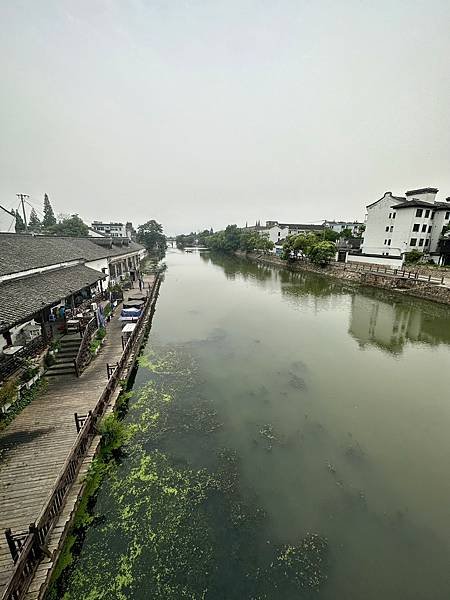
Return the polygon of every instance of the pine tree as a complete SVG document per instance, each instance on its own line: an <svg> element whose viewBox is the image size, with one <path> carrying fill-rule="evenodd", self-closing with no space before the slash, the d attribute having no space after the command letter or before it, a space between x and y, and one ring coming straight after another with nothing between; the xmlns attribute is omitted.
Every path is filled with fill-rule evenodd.
<svg viewBox="0 0 450 600"><path fill-rule="evenodd" d="M18 233L22 232L26 230L24 221L23 220L18 210L15 213L15 232Z"/></svg>
<svg viewBox="0 0 450 600"><path fill-rule="evenodd" d="M44 196L44 206L43 210L44 216L42 223L43 227L47 229L57 224L57 222L51 205L47 193Z"/></svg>
<svg viewBox="0 0 450 600"><path fill-rule="evenodd" d="M34 208L32 208L29 219L29 229L34 232L36 232L40 231L41 227L41 223Z"/></svg>

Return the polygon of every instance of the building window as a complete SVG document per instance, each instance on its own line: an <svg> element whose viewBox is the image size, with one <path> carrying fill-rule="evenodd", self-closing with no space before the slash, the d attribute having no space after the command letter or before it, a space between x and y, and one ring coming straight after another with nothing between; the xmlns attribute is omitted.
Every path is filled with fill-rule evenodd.
<svg viewBox="0 0 450 600"><path fill-rule="evenodd" d="M393 226L390 227L390 232L393 232Z"/></svg>
<svg viewBox="0 0 450 600"><path fill-rule="evenodd" d="M395 211L393 214L392 212L392 218L395 219L396 215Z"/></svg>
<svg viewBox="0 0 450 600"><path fill-rule="evenodd" d="M389 213L389 220L392 216L392 213Z"/></svg>
<svg viewBox="0 0 450 600"><path fill-rule="evenodd" d="M433 219L434 219L435 212L433 210L430 216L431 221Z"/></svg>
<svg viewBox="0 0 450 600"><path fill-rule="evenodd" d="M410 246L416 246L417 242L417 238L411 238L410 241Z"/></svg>
<svg viewBox="0 0 450 600"><path fill-rule="evenodd" d="M433 226L429 226L428 229L428 233L431 233L432 227Z"/></svg>
<svg viewBox="0 0 450 600"><path fill-rule="evenodd" d="M447 221L450 217L450 213L448 210L445 214L445 218Z"/></svg>
<svg viewBox="0 0 450 600"><path fill-rule="evenodd" d="M423 246L424 240L425 239L421 238L419 240L419 246Z"/></svg>
<svg viewBox="0 0 450 600"><path fill-rule="evenodd" d="M425 212L425 218L428 218L430 214L430 210L428 208Z"/></svg>
<svg viewBox="0 0 450 600"><path fill-rule="evenodd" d="M389 239L388 242L388 246L392 245L391 244L391 239Z"/></svg>
<svg viewBox="0 0 450 600"><path fill-rule="evenodd" d="M388 244L387 243L387 239L384 240L384 245Z"/></svg>
<svg viewBox="0 0 450 600"><path fill-rule="evenodd" d="M422 232L426 232L427 228L427 226L428 225L424 224L422 226Z"/></svg>
<svg viewBox="0 0 450 600"><path fill-rule="evenodd" d="M422 217L423 211L422 209L417 209L416 212L416 217Z"/></svg>
<svg viewBox="0 0 450 600"><path fill-rule="evenodd" d="M385 231L388 232L389 230L389 226L386 226Z"/></svg>
<svg viewBox="0 0 450 600"><path fill-rule="evenodd" d="M428 246L429 244L429 239L426 239L425 242L425 246Z"/></svg>
<svg viewBox="0 0 450 600"><path fill-rule="evenodd" d="M413 230L414 232L418 232L420 228L420 224L414 224L413 226Z"/></svg>

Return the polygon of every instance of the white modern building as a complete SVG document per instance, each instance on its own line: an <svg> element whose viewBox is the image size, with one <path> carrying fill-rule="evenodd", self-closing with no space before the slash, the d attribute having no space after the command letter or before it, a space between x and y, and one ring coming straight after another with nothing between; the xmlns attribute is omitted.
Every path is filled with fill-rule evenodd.
<svg viewBox="0 0 450 600"><path fill-rule="evenodd" d="M323 223L324 227L330 229L339 234L341 234L344 230L348 229L353 233L351 234L355 236L359 235L364 224L361 222L354 221L350 222L342 221L331 221L325 220Z"/></svg>
<svg viewBox="0 0 450 600"><path fill-rule="evenodd" d="M426 254L438 264L442 260L438 245L444 227L450 223L450 197L444 202L436 201L437 188L424 188L407 191L405 197L395 196L390 192L386 192L380 199L367 206L367 218L362 247L362 254L348 257L353 262L369 262L399 266L403 263L405 254L415 249Z"/></svg>
<svg viewBox="0 0 450 600"><path fill-rule="evenodd" d="M120 222L112 222L108 223L97 221L93 221L91 225L91 229L96 232L107 237L115 237L126 238L127 236L130 240L133 227L131 223L124 224Z"/></svg>
<svg viewBox="0 0 450 600"><path fill-rule="evenodd" d="M312 232L318 233L324 230L324 225L292 223L280 223L277 221L266 221L266 226L257 228L259 234L271 240L275 244L283 240L290 235L306 234Z"/></svg>

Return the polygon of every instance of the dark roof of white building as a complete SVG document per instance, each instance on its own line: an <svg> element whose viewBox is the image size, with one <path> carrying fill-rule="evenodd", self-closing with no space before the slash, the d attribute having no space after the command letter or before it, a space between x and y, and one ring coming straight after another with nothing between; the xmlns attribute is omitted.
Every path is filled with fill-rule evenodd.
<svg viewBox="0 0 450 600"><path fill-rule="evenodd" d="M368 205L366 205L366 208L369 208L373 206L383 199L387 196L388 196L394 199L394 200L405 201L406 201L406 197L400 197L392 195L392 192L388 191L382 196L382 197Z"/></svg>
<svg viewBox="0 0 450 600"><path fill-rule="evenodd" d="M278 223L279 227L287 227L290 229L297 229L307 231L317 231L325 229L323 224L315 225L317 224L311 224L291 223Z"/></svg>
<svg viewBox="0 0 450 600"><path fill-rule="evenodd" d="M417 199L412 199L396 205L393 205L391 208L397 209L419 207L417 208L422 208L431 209L435 211L444 210L450 210L450 202L428 202Z"/></svg>
<svg viewBox="0 0 450 600"><path fill-rule="evenodd" d="M118 256L137 252L145 247L130 241L125 243L121 240L112 240L108 238L101 238L46 236L24 234L0 233L0 275L6 275L72 261L91 261L109 257Z"/></svg>
<svg viewBox="0 0 450 600"><path fill-rule="evenodd" d="M412 190L410 190L406 192L406 196L416 195L426 193L432 193L437 194L439 190L436 188L427 187L429 188L423 188Z"/></svg>
<svg viewBox="0 0 450 600"><path fill-rule="evenodd" d="M88 286L94 285L97 281L106 277L103 273L82 265L76 265L71 267L56 269L18 279L11 279L0 283L0 331L6 330L28 319L45 308L56 304L61 300Z"/></svg>

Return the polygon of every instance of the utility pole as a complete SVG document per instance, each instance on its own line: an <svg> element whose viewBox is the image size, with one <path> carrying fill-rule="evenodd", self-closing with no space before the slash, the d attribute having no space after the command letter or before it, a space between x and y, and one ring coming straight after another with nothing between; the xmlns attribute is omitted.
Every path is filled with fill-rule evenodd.
<svg viewBox="0 0 450 600"><path fill-rule="evenodd" d="M21 201L23 214L25 227L25 231L27 232L27 225L26 214L24 205L24 201L26 198L30 198L28 194L16 194L16 195L20 200Z"/></svg>

